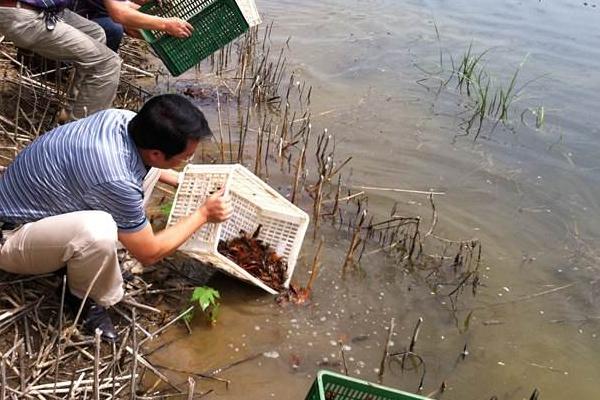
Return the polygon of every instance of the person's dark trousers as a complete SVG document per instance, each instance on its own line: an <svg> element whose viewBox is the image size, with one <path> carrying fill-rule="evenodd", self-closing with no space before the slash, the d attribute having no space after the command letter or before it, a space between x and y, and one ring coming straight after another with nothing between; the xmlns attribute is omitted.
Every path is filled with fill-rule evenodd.
<svg viewBox="0 0 600 400"><path fill-rule="evenodd" d="M122 25L113 21L109 16L104 16L90 19L100 25L105 32L106 38L106 46L115 52L117 52L123 37L124 29Z"/></svg>

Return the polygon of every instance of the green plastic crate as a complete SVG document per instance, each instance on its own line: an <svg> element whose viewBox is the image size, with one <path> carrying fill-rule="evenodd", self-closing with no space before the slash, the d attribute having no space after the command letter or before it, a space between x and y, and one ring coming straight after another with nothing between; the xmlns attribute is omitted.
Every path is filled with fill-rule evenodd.
<svg viewBox="0 0 600 400"><path fill-rule="evenodd" d="M162 9L155 0L141 6L140 11L162 17L177 17L187 21L194 27L193 34L187 38L177 38L159 31L142 30L142 35L165 65L173 76L177 76L191 68L207 57L247 31L250 27L235 0L164 0Z"/></svg>
<svg viewBox="0 0 600 400"><path fill-rule="evenodd" d="M431 400L425 397L393 389L336 373L322 370L318 372L317 376L305 400Z"/></svg>

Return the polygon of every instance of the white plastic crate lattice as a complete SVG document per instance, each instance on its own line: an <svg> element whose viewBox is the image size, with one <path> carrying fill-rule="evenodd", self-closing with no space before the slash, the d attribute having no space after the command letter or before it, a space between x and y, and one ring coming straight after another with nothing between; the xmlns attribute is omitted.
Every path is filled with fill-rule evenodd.
<svg viewBox="0 0 600 400"><path fill-rule="evenodd" d="M187 254L204 262L208 262L227 273L256 285L273 294L278 293L217 251L219 240L226 241L239 236L241 231L251 234L261 225L258 238L272 247L287 263L287 270L284 286L288 288L309 221L309 216L240 164L230 165L189 165L184 169L168 222L169 226L194 212L205 200L211 194L223 187L232 199L233 214L230 219L220 224L208 223L195 233L180 249Z"/></svg>

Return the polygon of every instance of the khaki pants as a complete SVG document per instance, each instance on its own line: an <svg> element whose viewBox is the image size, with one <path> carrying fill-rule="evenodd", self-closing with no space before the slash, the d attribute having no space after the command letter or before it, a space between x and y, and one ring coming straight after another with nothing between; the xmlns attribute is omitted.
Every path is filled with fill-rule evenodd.
<svg viewBox="0 0 600 400"><path fill-rule="evenodd" d="M106 40L104 32L99 25L82 17L67 9L62 14L61 21L57 22L55 29L51 31L47 31L43 12L22 8L0 7L0 33L19 47L30 50L42 56L50 59L71 62L75 65L76 69L75 79L69 94L69 107L74 117L80 118L110 107L116 95L119 79L121 61L117 54L104 45Z"/></svg>
<svg viewBox="0 0 600 400"><path fill-rule="evenodd" d="M110 214L100 211L80 211L46 218L24 225L18 229L6 234L7 238L0 250L0 268L8 272L29 275L42 274L56 271L67 265L67 278L71 292L79 298L83 298L90 284L94 281L89 297L102 306L110 306L120 301L123 295L122 280L116 251L117 235L117 227Z"/></svg>
<svg viewBox="0 0 600 400"><path fill-rule="evenodd" d="M71 293L82 299L91 285L89 297L97 303L106 307L119 303L123 296L123 282L117 255L117 227L111 215L102 211L79 211L45 218L24 225L18 229L5 233L6 241L0 248L0 269L17 274L35 275L53 272L67 265L67 278ZM144 181L144 191L149 197L161 171L152 167Z"/></svg>

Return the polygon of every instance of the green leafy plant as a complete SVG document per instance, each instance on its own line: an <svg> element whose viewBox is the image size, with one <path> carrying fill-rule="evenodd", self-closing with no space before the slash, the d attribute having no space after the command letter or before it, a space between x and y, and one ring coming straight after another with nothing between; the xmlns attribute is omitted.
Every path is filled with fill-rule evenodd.
<svg viewBox="0 0 600 400"><path fill-rule="evenodd" d="M217 319L220 307L220 293L216 290L207 286L203 286L201 287L196 287L190 298L190 302L195 306L200 308L211 325L215 324ZM196 307L194 308L183 317L189 323L194 317Z"/></svg>
<svg viewBox="0 0 600 400"><path fill-rule="evenodd" d="M160 205L159 209L161 214L167 217L170 215L173 204L173 201L169 201Z"/></svg>

